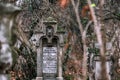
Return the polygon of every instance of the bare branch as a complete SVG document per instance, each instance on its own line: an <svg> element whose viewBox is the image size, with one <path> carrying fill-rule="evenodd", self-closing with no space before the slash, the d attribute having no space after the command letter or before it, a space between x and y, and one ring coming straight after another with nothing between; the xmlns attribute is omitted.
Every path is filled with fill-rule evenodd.
<svg viewBox="0 0 120 80"><path fill-rule="evenodd" d="M95 12L92 6L91 5L91 0L87 0L89 5L92 17L93 17L94 27L97 37L97 40L99 44L100 48L101 62L102 72L101 70L102 78L106 80L108 80L107 74L106 76L107 73L106 70L106 65L105 64L106 60L105 55L105 48L104 43L102 37L101 28L102 24L101 26L100 22L97 21L97 16L96 18ZM100 3L103 4L103 1ZM102 73L106 73L104 74L102 74Z"/></svg>
<svg viewBox="0 0 120 80"><path fill-rule="evenodd" d="M82 25L79 14L78 9L79 8L75 6L75 4L74 0L71 0L73 7L75 11L76 16L79 27L81 33L83 33L83 29Z"/></svg>
<svg viewBox="0 0 120 80"><path fill-rule="evenodd" d="M86 34L88 29L92 22L93 21L89 21L85 28L85 31L84 29L83 34L85 37L86 39Z"/></svg>

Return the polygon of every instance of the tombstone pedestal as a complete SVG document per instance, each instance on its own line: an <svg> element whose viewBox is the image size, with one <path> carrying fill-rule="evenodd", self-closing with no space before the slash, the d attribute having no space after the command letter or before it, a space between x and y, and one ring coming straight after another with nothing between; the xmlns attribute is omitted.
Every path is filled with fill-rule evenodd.
<svg viewBox="0 0 120 80"><path fill-rule="evenodd" d="M36 80L43 80L43 77L36 77Z"/></svg>
<svg viewBox="0 0 120 80"><path fill-rule="evenodd" d="M63 77L58 77L55 79L59 80L63 80Z"/></svg>

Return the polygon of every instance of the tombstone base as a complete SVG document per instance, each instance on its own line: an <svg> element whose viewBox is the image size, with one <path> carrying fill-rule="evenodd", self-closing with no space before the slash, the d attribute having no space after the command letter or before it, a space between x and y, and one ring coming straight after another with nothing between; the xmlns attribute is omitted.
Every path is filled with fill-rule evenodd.
<svg viewBox="0 0 120 80"><path fill-rule="evenodd" d="M59 80L63 80L63 77L58 77L55 79Z"/></svg>
<svg viewBox="0 0 120 80"><path fill-rule="evenodd" d="M36 77L36 80L43 80L43 77Z"/></svg>

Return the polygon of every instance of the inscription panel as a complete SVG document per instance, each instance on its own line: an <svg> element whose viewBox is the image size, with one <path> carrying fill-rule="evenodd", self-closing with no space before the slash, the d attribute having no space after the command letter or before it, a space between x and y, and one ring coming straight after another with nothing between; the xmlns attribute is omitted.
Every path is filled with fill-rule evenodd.
<svg viewBox="0 0 120 80"><path fill-rule="evenodd" d="M43 47L43 73L57 73L57 47Z"/></svg>

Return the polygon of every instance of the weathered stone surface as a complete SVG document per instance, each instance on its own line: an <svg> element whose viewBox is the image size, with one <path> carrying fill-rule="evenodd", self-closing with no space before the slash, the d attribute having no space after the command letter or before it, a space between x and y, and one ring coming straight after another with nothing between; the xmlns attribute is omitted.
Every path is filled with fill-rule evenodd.
<svg viewBox="0 0 120 80"><path fill-rule="evenodd" d="M56 80L64 80L63 77L57 77Z"/></svg>
<svg viewBox="0 0 120 80"><path fill-rule="evenodd" d="M36 80L43 80L43 78L41 77L36 77Z"/></svg>
<svg viewBox="0 0 120 80"><path fill-rule="evenodd" d="M12 5L13 4L6 4L0 3L0 11L1 9L0 14L0 44L1 42L0 47L0 80L8 80L6 74L5 76L6 70L8 70L12 64L12 57L11 46L13 46L13 41L11 40L12 38L13 33L12 35L12 33L14 29L13 30L13 25L15 28L15 19L17 15L20 11L20 8L17 7Z"/></svg>
<svg viewBox="0 0 120 80"><path fill-rule="evenodd" d="M43 73L57 73L57 48L55 47L43 47Z"/></svg>
<svg viewBox="0 0 120 80"><path fill-rule="evenodd" d="M62 63L61 59L62 53L61 45L59 44L63 44L64 40L63 42L63 36L62 38L63 33L57 32L57 22L45 21L46 22L42 22L44 23L42 33L38 33L40 34L40 38L38 43L40 43L38 47L37 48L37 75L38 79L36 77L36 80L41 80L41 79L46 80L63 80L62 75ZM39 77L43 77L41 78L39 79ZM56 77L61 77L59 78Z"/></svg>

